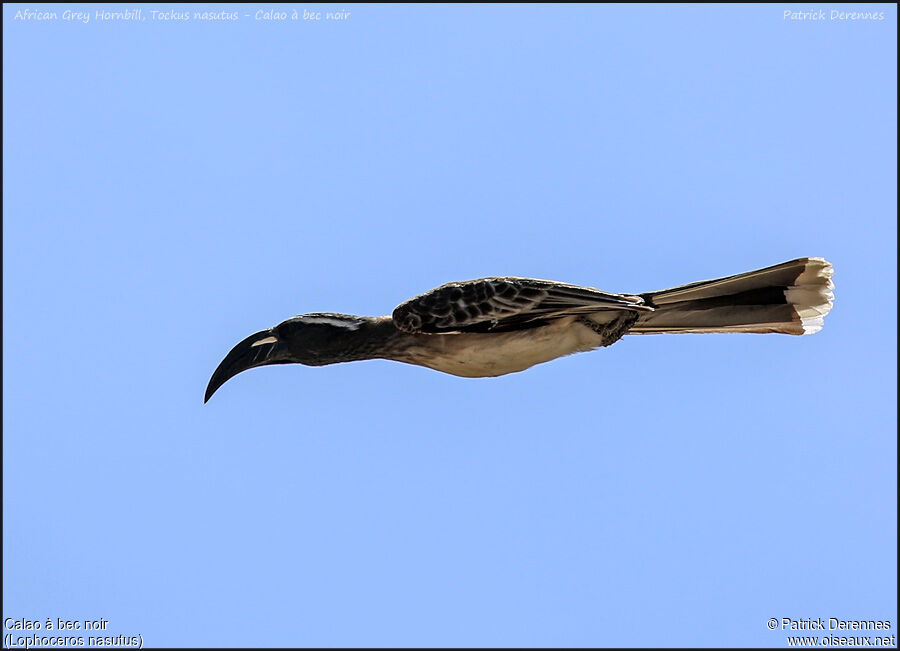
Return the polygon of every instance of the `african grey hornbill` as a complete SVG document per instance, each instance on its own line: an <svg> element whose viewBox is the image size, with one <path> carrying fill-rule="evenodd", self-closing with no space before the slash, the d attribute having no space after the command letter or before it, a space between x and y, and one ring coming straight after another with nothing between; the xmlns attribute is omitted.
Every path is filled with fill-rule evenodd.
<svg viewBox="0 0 900 651"><path fill-rule="evenodd" d="M232 349L213 374L205 394L205 402L226 380L247 369L272 364L299 363L311 366L378 358L416 364L462 377L491 377L516 372L559 357L613 344L626 334L687 333L776 333L800 335L818 332L833 303L832 265L823 258L797 259L757 271L641 294L616 294L566 283L518 277L498 277L446 284L400 304L391 316L367 317L328 313L314 313L293 317L270 329L251 335Z"/></svg>

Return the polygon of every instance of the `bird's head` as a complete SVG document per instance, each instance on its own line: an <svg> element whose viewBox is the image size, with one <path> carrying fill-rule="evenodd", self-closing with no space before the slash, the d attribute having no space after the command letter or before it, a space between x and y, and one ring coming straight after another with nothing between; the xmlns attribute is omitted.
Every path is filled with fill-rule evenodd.
<svg viewBox="0 0 900 651"><path fill-rule="evenodd" d="M316 313L293 317L272 328L253 334L236 345L221 362L213 374L207 388L204 402L208 401L215 391L229 379L241 372L256 367L275 364L298 363L311 366L318 366L357 359L353 352L358 346L355 335L367 325L368 318L340 314Z"/></svg>

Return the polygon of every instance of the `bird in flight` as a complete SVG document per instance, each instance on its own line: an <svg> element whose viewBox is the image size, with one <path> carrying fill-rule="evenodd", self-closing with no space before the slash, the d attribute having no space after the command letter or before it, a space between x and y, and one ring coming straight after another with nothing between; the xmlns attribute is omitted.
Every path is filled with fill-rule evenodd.
<svg viewBox="0 0 900 651"><path fill-rule="evenodd" d="M561 282L517 277L494 277L446 284L401 303L390 316L369 317L330 313L313 313L292 317L274 327L249 336L231 350L212 375L205 394L205 403L224 382L243 371L264 365L295 363L311 366L370 359L385 359L414 364L462 377L492 377L520 371L556 358L613 344L627 334L690 333L774 333L801 335L819 332L833 302L832 265L821 257L802 258L751 272L640 294L618 294Z"/></svg>

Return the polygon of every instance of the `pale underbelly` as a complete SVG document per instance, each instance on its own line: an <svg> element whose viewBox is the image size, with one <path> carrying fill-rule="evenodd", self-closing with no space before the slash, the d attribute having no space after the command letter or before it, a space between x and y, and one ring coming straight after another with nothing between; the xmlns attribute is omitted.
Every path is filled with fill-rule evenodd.
<svg viewBox="0 0 900 651"><path fill-rule="evenodd" d="M558 322L551 325L529 330L506 333L428 335L427 346L412 346L400 360L421 365L446 373L464 377L493 377L521 371L541 363L574 353L593 349L600 344L599 338L587 327L571 327L571 322Z"/></svg>

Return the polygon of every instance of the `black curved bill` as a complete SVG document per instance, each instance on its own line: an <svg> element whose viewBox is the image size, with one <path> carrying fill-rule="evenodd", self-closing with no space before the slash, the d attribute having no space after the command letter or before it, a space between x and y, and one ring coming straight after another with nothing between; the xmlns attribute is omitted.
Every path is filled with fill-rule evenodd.
<svg viewBox="0 0 900 651"><path fill-rule="evenodd" d="M275 336L272 330L266 330L251 335L236 345L221 362L211 377L205 394L204 403L229 379L246 370L260 366L290 362L288 350Z"/></svg>

